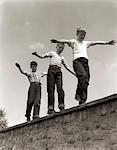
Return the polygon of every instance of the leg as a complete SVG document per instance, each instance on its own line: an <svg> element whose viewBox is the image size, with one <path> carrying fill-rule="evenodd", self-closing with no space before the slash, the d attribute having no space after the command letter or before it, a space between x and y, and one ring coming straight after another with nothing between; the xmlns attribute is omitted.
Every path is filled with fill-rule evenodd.
<svg viewBox="0 0 117 150"><path fill-rule="evenodd" d="M28 98L27 102L26 115L25 116L27 117L27 121L31 120L30 119L32 107L34 103L34 100L35 90L33 85L30 85L28 92Z"/></svg>
<svg viewBox="0 0 117 150"><path fill-rule="evenodd" d="M39 118L40 105L36 106L34 105L33 115L33 119L35 119Z"/></svg>
<svg viewBox="0 0 117 150"><path fill-rule="evenodd" d="M85 69L82 63L83 62L79 60L81 59L76 59L78 60L74 60L73 63L73 67L76 74L78 78L78 82L76 92L75 98L77 98L75 99L80 98L82 100L84 100L86 98L86 94L85 96L84 93L83 94L85 87L85 83L87 79L87 74Z"/></svg>
<svg viewBox="0 0 117 150"><path fill-rule="evenodd" d="M62 73L59 69L56 75L56 83L57 87L58 99L58 106L60 110L64 110L64 92L62 86L62 82L63 84L62 79Z"/></svg>
<svg viewBox="0 0 117 150"><path fill-rule="evenodd" d="M33 103L30 104L27 102L26 114L25 117L27 117L27 121L30 121L31 112L33 104Z"/></svg>
<svg viewBox="0 0 117 150"><path fill-rule="evenodd" d="M84 92L85 98L84 99L84 103L86 101L87 97L88 93L87 95L88 91L88 87L90 78L90 73L89 69L88 60L84 60L83 63L83 65L87 74L87 79L85 81Z"/></svg>
<svg viewBox="0 0 117 150"><path fill-rule="evenodd" d="M47 76L47 85L48 99L48 114L52 113L54 110L54 104L55 100L54 96L55 86L55 70L53 68L49 68Z"/></svg>
<svg viewBox="0 0 117 150"><path fill-rule="evenodd" d="M80 96L82 92L81 86L80 82L82 81L79 79L78 80L76 91L75 98L77 101L81 101L81 97Z"/></svg>
<svg viewBox="0 0 117 150"><path fill-rule="evenodd" d="M33 119L39 118L40 105L41 101L41 84L36 84L36 89L35 93L34 104L33 115Z"/></svg>

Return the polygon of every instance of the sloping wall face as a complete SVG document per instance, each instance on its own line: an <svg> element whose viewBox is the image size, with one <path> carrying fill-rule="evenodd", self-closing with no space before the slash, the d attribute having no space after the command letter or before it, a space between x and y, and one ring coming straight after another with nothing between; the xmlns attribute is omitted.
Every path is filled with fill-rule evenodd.
<svg viewBox="0 0 117 150"><path fill-rule="evenodd" d="M88 103L84 105L72 108L61 113L56 113L55 115L49 116L30 122L25 123L15 126L9 128L1 131L0 134L0 150L117 150L117 96L116 94L105 98Z"/></svg>

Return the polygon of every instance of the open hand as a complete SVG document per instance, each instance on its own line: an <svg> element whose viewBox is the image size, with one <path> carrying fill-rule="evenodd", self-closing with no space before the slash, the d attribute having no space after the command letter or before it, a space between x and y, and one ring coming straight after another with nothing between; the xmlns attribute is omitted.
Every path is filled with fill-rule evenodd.
<svg viewBox="0 0 117 150"><path fill-rule="evenodd" d="M37 53L35 52L33 52L32 55L37 55Z"/></svg>
<svg viewBox="0 0 117 150"><path fill-rule="evenodd" d="M17 63L15 63L16 67L20 68L20 65Z"/></svg>
<svg viewBox="0 0 117 150"><path fill-rule="evenodd" d="M57 40L53 39L51 39L51 43L57 43Z"/></svg>
<svg viewBox="0 0 117 150"><path fill-rule="evenodd" d="M115 45L117 42L117 41L113 40L107 43L110 45Z"/></svg>

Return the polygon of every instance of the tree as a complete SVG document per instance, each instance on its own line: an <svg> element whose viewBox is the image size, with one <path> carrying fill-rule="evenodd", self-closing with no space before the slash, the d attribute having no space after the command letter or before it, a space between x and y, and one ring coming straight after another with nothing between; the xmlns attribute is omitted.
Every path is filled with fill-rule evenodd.
<svg viewBox="0 0 117 150"><path fill-rule="evenodd" d="M6 114L5 110L1 109L0 110L0 130L8 127L8 123L6 118Z"/></svg>

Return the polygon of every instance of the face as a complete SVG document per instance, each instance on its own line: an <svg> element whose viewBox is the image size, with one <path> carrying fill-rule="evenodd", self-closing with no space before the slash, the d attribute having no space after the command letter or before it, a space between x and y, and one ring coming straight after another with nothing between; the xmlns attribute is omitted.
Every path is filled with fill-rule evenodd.
<svg viewBox="0 0 117 150"><path fill-rule="evenodd" d="M62 43L58 43L56 49L57 47L57 51L55 51L59 54L63 51L64 47L64 44Z"/></svg>
<svg viewBox="0 0 117 150"><path fill-rule="evenodd" d="M32 72L36 72L37 68L37 65L33 65L31 66Z"/></svg>
<svg viewBox="0 0 117 150"><path fill-rule="evenodd" d="M85 31L79 31L77 34L77 39L80 41L84 40L86 33Z"/></svg>

